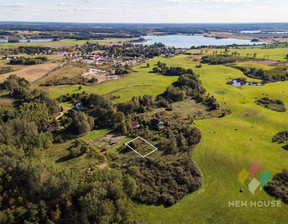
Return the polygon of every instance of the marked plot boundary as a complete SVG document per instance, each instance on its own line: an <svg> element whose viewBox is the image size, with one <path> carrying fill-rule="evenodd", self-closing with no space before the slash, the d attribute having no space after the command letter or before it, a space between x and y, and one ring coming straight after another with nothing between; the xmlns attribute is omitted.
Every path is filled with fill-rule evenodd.
<svg viewBox="0 0 288 224"><path fill-rule="evenodd" d="M141 157L144 158L158 150L158 148L157 148L153 145L141 137L139 136L125 143L126 146L132 150ZM152 147L154 150L150 152L145 155L143 155L133 148L134 147L129 146L129 142L130 143L138 139L140 139Z"/></svg>

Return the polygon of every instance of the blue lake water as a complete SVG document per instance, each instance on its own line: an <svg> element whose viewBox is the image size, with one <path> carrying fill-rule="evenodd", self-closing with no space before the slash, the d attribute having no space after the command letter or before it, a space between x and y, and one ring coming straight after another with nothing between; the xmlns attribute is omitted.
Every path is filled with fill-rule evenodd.
<svg viewBox="0 0 288 224"><path fill-rule="evenodd" d="M234 86L236 87L247 86L262 86L264 85L260 82L242 82L236 79L228 79L229 82L234 82L230 84Z"/></svg>
<svg viewBox="0 0 288 224"><path fill-rule="evenodd" d="M230 38L218 39L210 37L198 36L194 36L174 35L168 35L164 36L144 36L144 38L149 41L138 43L136 44L151 45L157 42L162 43L167 46L171 47L182 48L191 48L192 46L197 47L205 45L205 46L209 45L220 46L231 45L235 44L240 45L254 45L265 44L265 42L251 42L250 40L236 39Z"/></svg>
<svg viewBox="0 0 288 224"><path fill-rule="evenodd" d="M28 41L33 42L45 42L52 41L52 39L27 39L23 40L19 40L19 42L23 43L30 42ZM8 40L6 39L0 39L0 43L8 43Z"/></svg>

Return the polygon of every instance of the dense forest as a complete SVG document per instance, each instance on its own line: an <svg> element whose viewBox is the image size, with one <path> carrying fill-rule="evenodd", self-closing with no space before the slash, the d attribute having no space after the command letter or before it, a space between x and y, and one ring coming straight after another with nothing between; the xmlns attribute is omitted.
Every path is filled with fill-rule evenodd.
<svg viewBox="0 0 288 224"><path fill-rule="evenodd" d="M92 176L84 180L74 173L63 171L57 172L44 164L40 162L40 152L52 146L54 139L53 134L45 129L45 125L61 108L58 101L52 99L45 93L38 90L31 90L27 81L16 76L10 76L1 86L2 89L10 91L10 96L17 100L17 104L9 106L0 106L0 153L1 167L0 178L0 203L1 207L0 218L0 223L97 223L101 222L116 223L141 223L141 219L138 215L130 198L125 192L129 192L129 180L116 170L99 170ZM79 114L74 120L80 119L85 125L84 115ZM89 151L89 147L80 147L84 150ZM71 125L82 125L73 121ZM73 156L73 150L71 150L71 156ZM57 123L54 118L53 122ZM77 127L81 130L82 127Z"/></svg>

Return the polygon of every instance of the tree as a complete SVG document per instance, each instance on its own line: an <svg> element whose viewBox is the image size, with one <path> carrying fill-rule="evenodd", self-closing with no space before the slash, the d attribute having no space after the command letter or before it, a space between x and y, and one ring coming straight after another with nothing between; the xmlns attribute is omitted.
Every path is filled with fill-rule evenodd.
<svg viewBox="0 0 288 224"><path fill-rule="evenodd" d="M58 128L58 127L62 126L61 125L58 119L55 118L57 117L54 117L52 122L54 126Z"/></svg>
<svg viewBox="0 0 288 224"><path fill-rule="evenodd" d="M176 154L178 147L177 146L177 142L175 137L173 136L171 139L170 137L171 141L170 139L170 144L168 146L167 151L172 154Z"/></svg>
<svg viewBox="0 0 288 224"><path fill-rule="evenodd" d="M180 148L184 150L182 151L185 151L186 145L187 143L185 138L182 132L178 135L177 139L177 143Z"/></svg>
<svg viewBox="0 0 288 224"><path fill-rule="evenodd" d="M72 122L70 126L70 129L76 134L85 134L91 131L94 125L94 119L91 117L82 112L76 112L78 113L74 113L72 117Z"/></svg>
<svg viewBox="0 0 288 224"><path fill-rule="evenodd" d="M137 186L135 181L129 174L125 174L127 175L124 175L123 180L123 186L124 190L128 196L132 198L136 193L137 189Z"/></svg>

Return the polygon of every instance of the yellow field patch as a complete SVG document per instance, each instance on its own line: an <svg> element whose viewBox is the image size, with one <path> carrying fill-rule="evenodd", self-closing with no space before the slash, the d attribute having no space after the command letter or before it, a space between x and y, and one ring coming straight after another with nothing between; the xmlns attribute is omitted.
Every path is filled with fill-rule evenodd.
<svg viewBox="0 0 288 224"><path fill-rule="evenodd" d="M46 63L44 64L25 66L21 69L17 71L11 73L7 73L2 75L0 75L0 82L3 82L8 76L12 74L16 74L17 76L22 77L29 81L30 82L32 82L43 76L49 72L51 70L57 67L60 63Z"/></svg>

